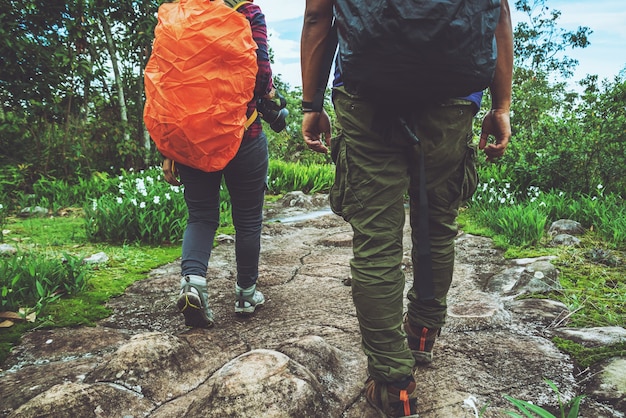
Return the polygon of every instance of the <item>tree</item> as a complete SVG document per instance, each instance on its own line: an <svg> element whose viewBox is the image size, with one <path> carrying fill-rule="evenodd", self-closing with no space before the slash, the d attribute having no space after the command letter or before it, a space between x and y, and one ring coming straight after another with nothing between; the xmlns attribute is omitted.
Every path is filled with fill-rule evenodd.
<svg viewBox="0 0 626 418"><path fill-rule="evenodd" d="M513 137L508 151L500 163L508 167L504 170L511 176L511 181L523 191L532 185L545 189L580 190L579 176L571 175L585 164L583 153L586 148L578 125L568 125L577 108L578 94L567 90L566 80L571 77L578 62L568 57L565 52L573 48L584 48L588 46L591 29L582 26L573 31L566 31L557 25L562 12L547 7L545 0L518 0L514 3L517 9L527 14L528 21L518 23L514 30L514 53L515 65L513 91L512 117Z"/></svg>
<svg viewBox="0 0 626 418"><path fill-rule="evenodd" d="M593 32L587 27L579 27L574 31L568 31L558 27L557 22L561 15L560 11L547 8L545 0L515 0L516 9L526 13L529 18L528 22L519 22L514 31L514 37L515 63L516 67L523 67L538 72L548 74L558 72L564 79L573 76L573 70L578 64L577 60L568 57L562 53L571 48L585 48L590 44L589 37Z"/></svg>

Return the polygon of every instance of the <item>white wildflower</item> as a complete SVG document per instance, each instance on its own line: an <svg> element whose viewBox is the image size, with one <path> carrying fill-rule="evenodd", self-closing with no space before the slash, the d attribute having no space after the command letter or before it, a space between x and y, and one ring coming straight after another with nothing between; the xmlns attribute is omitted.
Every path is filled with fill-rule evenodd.
<svg viewBox="0 0 626 418"><path fill-rule="evenodd" d="M142 201L139 206L139 207L143 209L144 208L146 207L146 203Z"/></svg>
<svg viewBox="0 0 626 418"><path fill-rule="evenodd" d="M467 399L464 400L463 405L464 408L469 408L473 411L476 418L479 418L479 412L476 404L477 400L475 396L470 395Z"/></svg>
<svg viewBox="0 0 626 418"><path fill-rule="evenodd" d="M155 204L159 204L160 202L160 196L156 195L158 196L154 196L153 201Z"/></svg>
<svg viewBox="0 0 626 418"><path fill-rule="evenodd" d="M117 197L116 201L117 201L118 204L122 204L123 203L123 199L121 197Z"/></svg>

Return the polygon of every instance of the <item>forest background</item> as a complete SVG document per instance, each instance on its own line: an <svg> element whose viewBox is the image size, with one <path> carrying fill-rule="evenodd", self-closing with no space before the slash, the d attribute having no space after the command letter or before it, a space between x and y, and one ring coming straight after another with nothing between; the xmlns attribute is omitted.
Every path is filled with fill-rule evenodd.
<svg viewBox="0 0 626 418"><path fill-rule="evenodd" d="M17 312L22 319L34 313L37 320L11 328L11 333L0 330L0 362L22 332L35 326L60 326L92 323L108 313L102 303L117 294L149 268L175 259L179 254L186 213L179 189L170 189L159 175L161 159L142 122L144 99L143 71L150 54L159 0L117 2L106 0L80 0L69 2L34 0L22 1L0 0L0 241L18 245L17 255L0 258L0 311ZM551 221L564 218L577 219L588 231L581 249L558 253L566 291L557 296L574 311L573 325L624 325L626 294L623 254L626 244L626 210L622 201L626 191L626 69L608 80L589 73L573 90L568 83L579 63L567 53L591 45L592 31L586 26L567 31L559 26L560 12L549 7L549 1L517 0L513 6L529 20L515 24L515 64L512 113L513 138L506 155L493 165L480 161L481 186L460 219L466 229L489 235L512 256L545 253L546 231ZM274 82L287 100L287 128L278 134L267 128L270 147L269 200L294 189L309 193L328 190L334 174L329 156L307 151L301 137L301 89L283 82L279 73ZM125 254L117 282L106 279L113 271L88 272L80 261L87 251L104 248ZM70 214L62 226L45 224L51 219L23 222L16 215L39 205L52 217ZM224 191L222 229L230 231L228 196ZM475 134L490 103L488 94L476 119ZM328 98L325 107L334 120L333 108ZM613 347L623 353L626 346Z"/></svg>

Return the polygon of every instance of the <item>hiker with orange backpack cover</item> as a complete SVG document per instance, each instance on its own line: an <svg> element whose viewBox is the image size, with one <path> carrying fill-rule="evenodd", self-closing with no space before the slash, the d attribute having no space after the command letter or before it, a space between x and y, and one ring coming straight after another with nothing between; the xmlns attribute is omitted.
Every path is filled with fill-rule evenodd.
<svg viewBox="0 0 626 418"><path fill-rule="evenodd" d="M235 244L237 271L234 295L234 313L245 315L253 314L257 308L265 303L264 295L257 289L258 270L264 199L268 166L268 151L267 138L263 130L261 119L257 117L257 100L263 98L273 99L275 93L269 57L265 17L259 6L254 4L253 0L237 1L227 0L223 2L243 15L249 22L253 39L256 44L256 64L258 68L253 94L246 106L245 118L249 121L235 155L221 169L208 171L166 158L163 163L163 170L166 181L173 185L184 184L184 194L189 216L183 239L181 269L181 288L177 306L185 318L185 324L192 327L207 328L214 326L214 316L210 307L206 276L215 234L219 225L220 209L220 189L223 178L230 194L233 223L236 231Z"/></svg>

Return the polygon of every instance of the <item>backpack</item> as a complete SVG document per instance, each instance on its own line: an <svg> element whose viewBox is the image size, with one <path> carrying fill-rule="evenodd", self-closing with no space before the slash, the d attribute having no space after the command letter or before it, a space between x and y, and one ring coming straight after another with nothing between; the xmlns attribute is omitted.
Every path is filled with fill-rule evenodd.
<svg viewBox="0 0 626 418"><path fill-rule="evenodd" d="M335 0L335 15L339 41L339 55L338 64L346 90L380 101L384 104L404 104L426 102L464 96L483 90L489 85L495 72L496 58L495 30L500 14L500 0L436 0L428 1L406 0Z"/></svg>
<svg viewBox="0 0 626 418"><path fill-rule="evenodd" d="M163 156L194 168L209 172L222 170L238 151L245 130L257 117L256 111L250 119L246 118L248 104L253 98L258 69L255 43L249 22L236 8L245 2L240 1L227 4L222 0L181 0L175 3L164 3L159 8L152 53L146 66L144 75L146 99L143 118L147 129L157 148Z"/></svg>

